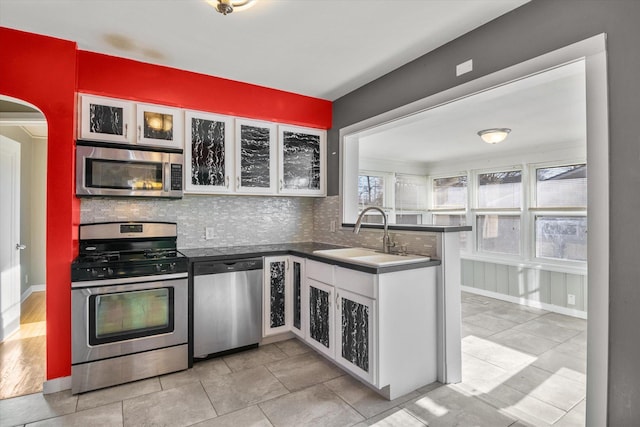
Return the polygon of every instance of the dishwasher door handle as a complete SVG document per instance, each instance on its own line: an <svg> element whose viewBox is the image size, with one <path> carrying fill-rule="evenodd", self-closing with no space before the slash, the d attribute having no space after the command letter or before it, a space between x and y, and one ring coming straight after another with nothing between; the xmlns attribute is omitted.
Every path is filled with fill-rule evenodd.
<svg viewBox="0 0 640 427"><path fill-rule="evenodd" d="M250 259L232 260L226 261L222 260L218 261L204 262L196 262L194 265L194 275L197 276L213 274L218 274L242 271L259 270L263 268L262 258L254 258Z"/></svg>

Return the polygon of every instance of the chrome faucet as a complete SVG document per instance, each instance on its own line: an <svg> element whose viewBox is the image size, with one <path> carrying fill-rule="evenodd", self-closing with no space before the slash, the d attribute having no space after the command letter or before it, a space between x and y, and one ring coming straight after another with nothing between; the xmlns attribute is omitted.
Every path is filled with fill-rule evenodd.
<svg viewBox="0 0 640 427"><path fill-rule="evenodd" d="M355 224L353 232L357 234L360 230L363 219L365 213L371 210L375 210L379 211L382 215L384 222L384 232L382 241L384 253L390 253L390 249L393 245L391 242L390 237L388 231L388 223L387 216L383 209L379 207L375 206L371 206L364 209L359 215Z"/></svg>

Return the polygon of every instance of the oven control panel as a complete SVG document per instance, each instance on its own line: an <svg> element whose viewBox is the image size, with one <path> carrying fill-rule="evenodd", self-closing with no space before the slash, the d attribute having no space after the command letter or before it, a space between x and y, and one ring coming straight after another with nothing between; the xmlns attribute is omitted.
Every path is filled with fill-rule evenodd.
<svg viewBox="0 0 640 427"><path fill-rule="evenodd" d="M143 264L133 265L118 265L117 263L107 266L78 266L72 269L71 275L72 282L92 281L104 279L124 278L188 272L187 258L177 258L177 259L152 262Z"/></svg>

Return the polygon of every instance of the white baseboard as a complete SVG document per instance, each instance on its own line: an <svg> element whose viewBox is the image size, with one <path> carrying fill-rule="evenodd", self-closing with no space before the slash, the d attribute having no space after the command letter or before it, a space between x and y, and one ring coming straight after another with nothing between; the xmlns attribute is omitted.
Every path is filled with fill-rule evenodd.
<svg viewBox="0 0 640 427"><path fill-rule="evenodd" d="M22 294L21 299L21 303L25 301L33 292L38 292L47 290L46 289L46 285L44 284L40 284L42 285L32 285Z"/></svg>
<svg viewBox="0 0 640 427"><path fill-rule="evenodd" d="M567 308L537 301L529 300L525 298L521 298L476 288L465 286L461 286L461 290L467 292L489 297L505 301L536 308L583 319L587 319L587 312L579 310Z"/></svg>
<svg viewBox="0 0 640 427"><path fill-rule="evenodd" d="M67 376L45 381L43 384L43 394L49 394L71 389L72 385L72 376Z"/></svg>

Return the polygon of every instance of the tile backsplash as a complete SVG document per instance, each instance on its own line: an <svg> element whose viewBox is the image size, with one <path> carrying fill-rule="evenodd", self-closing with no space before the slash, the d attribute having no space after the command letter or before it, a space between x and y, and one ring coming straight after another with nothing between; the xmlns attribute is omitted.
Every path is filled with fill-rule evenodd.
<svg viewBox="0 0 640 427"><path fill-rule="evenodd" d="M122 198L81 198L81 223L88 223L114 221L168 221L178 223L178 248L200 248L314 241L346 246L356 246L380 249L382 236L381 231L362 229L359 234L340 229L340 199L338 195L322 198L191 195L185 195L181 200ZM401 233L391 232L393 239L399 243L406 244L409 253L433 256L436 251L436 233ZM205 227L214 227L214 239L205 240ZM331 220L336 222L336 232L330 232Z"/></svg>
<svg viewBox="0 0 640 427"><path fill-rule="evenodd" d="M313 199L308 198L284 197L222 196L184 195L180 200L122 198L81 198L81 223L87 223L113 221L159 221L178 222L178 248L218 247L278 243L313 241ZM205 240L205 227L214 227L214 239Z"/></svg>
<svg viewBox="0 0 640 427"><path fill-rule="evenodd" d="M340 196L331 196L324 198L314 199L313 215L313 241L339 245L372 248L377 250L382 248L382 231L362 228L358 234L353 233L352 229L341 230L340 216ZM425 232L400 232L390 231L391 238L399 245L407 245L407 253L435 256L437 247L437 233ZM331 232L331 221L335 221L335 232Z"/></svg>

